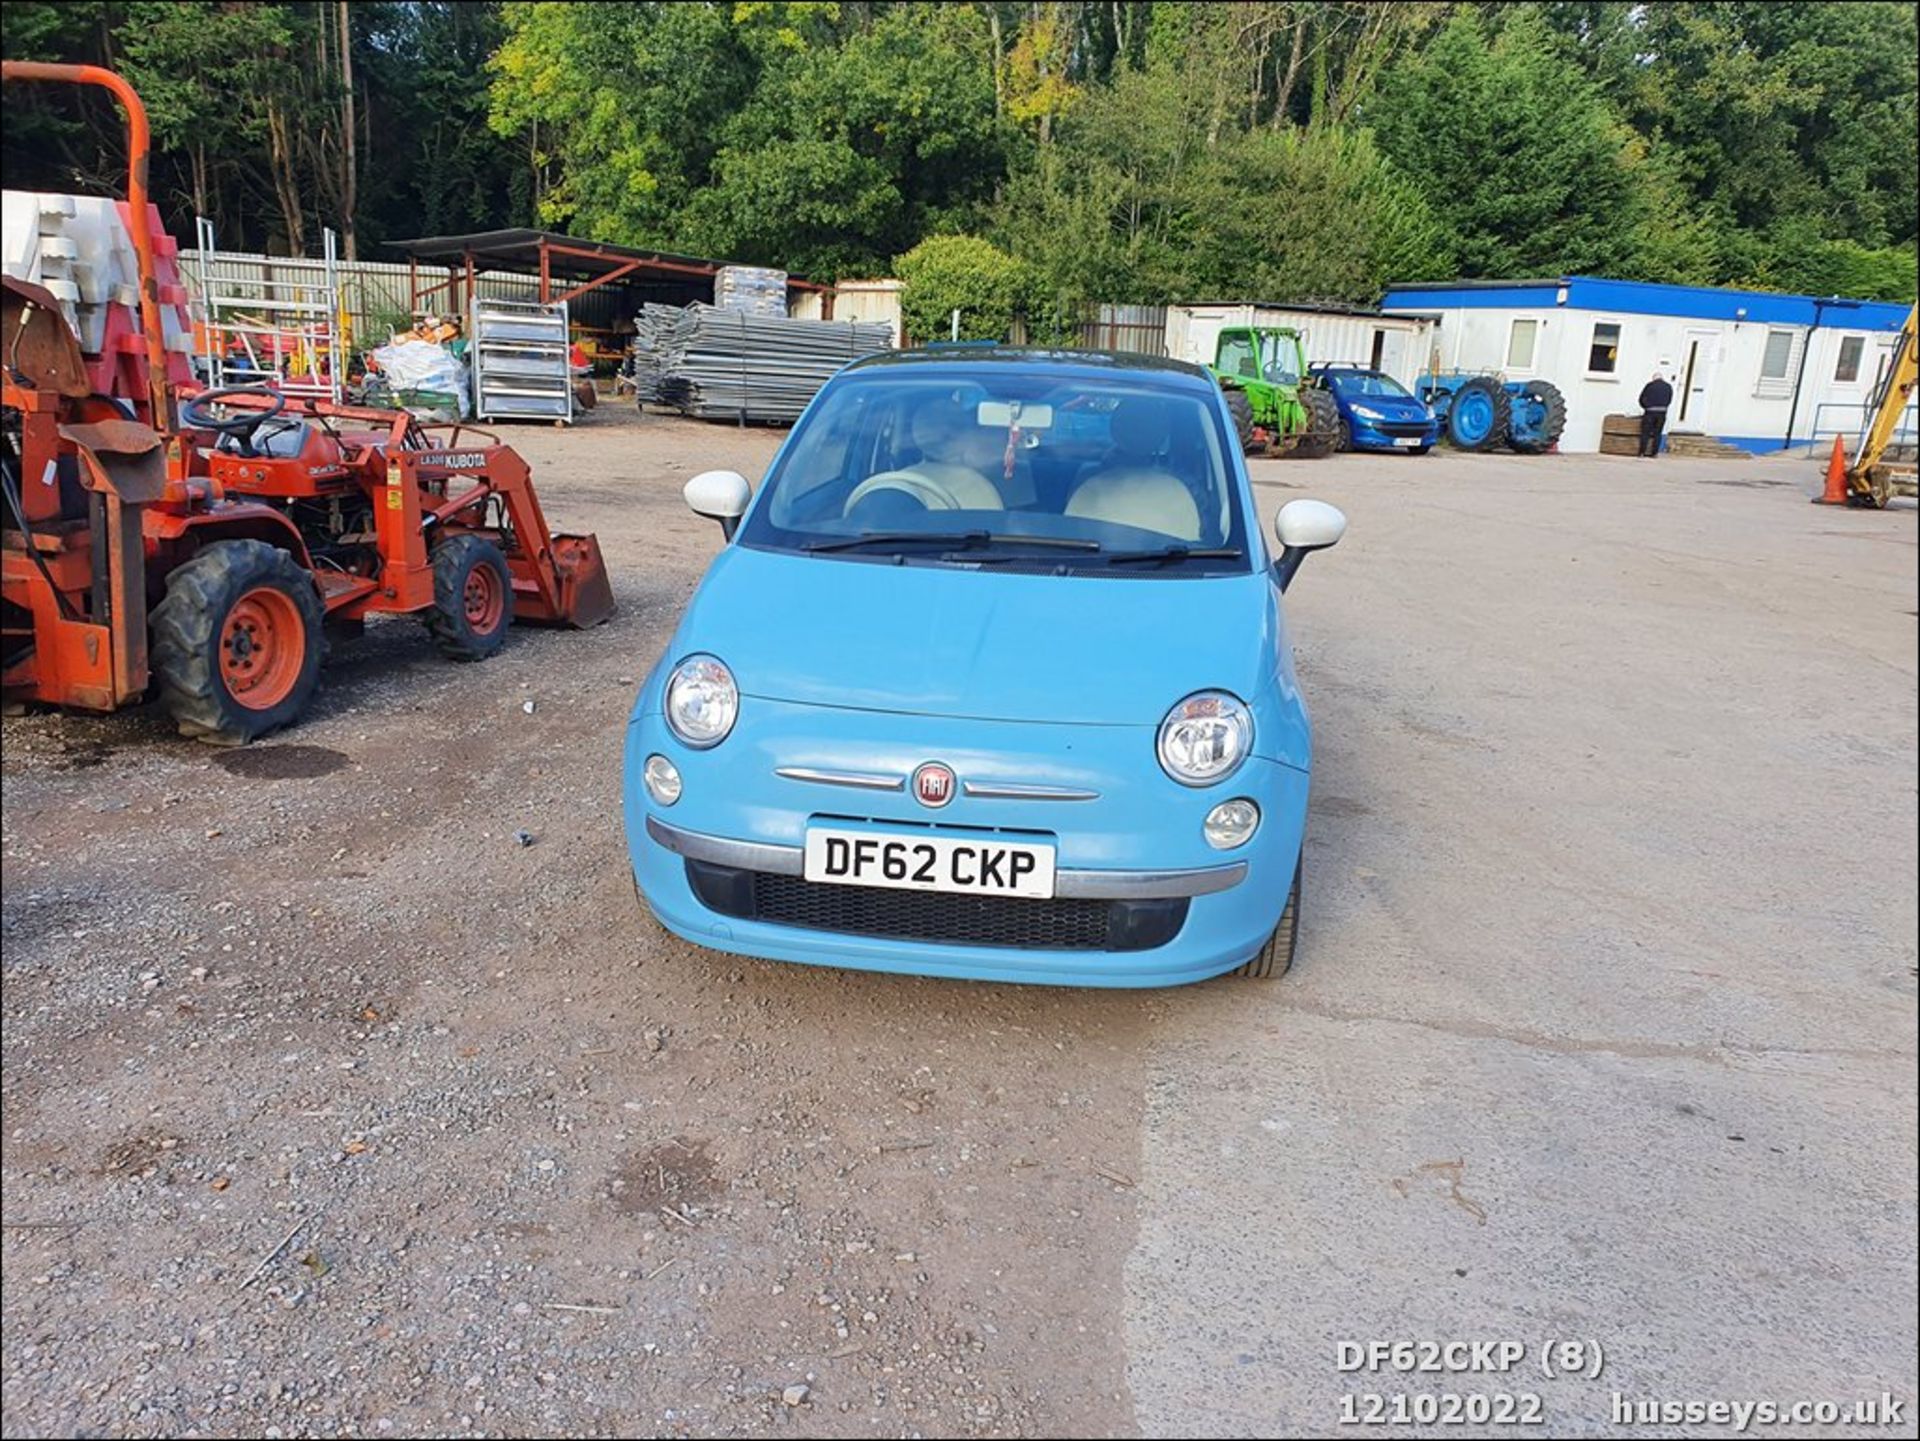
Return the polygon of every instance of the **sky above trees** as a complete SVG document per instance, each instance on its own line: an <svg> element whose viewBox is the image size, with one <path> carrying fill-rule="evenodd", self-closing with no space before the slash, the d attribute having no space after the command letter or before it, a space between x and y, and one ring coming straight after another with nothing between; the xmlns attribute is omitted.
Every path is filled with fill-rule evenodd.
<svg viewBox="0 0 1920 1441"><path fill-rule="evenodd" d="M390 238L519 224L782 267L819 278L881 274L928 236L976 236L1019 262L1034 306L1211 298L1373 300L1388 280L1570 273L1911 299L1915 291L1917 43L1914 7L1903 3L1320 3L506 3L15 3L4 8L8 57L105 61L131 77L155 112L155 188L177 235L206 212L229 249L315 249L321 224L351 230L363 256ZM99 100L9 93L5 144L8 184L53 189L112 188L119 163L118 126Z"/></svg>

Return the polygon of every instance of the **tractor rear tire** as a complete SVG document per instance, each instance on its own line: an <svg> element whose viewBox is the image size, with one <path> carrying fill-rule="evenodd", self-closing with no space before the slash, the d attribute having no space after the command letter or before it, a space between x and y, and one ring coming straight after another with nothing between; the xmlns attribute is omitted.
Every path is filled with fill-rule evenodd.
<svg viewBox="0 0 1920 1441"><path fill-rule="evenodd" d="M464 662L484 660L500 650L513 619L513 595L510 572L498 544L485 536L470 532L451 535L434 547L433 556L435 602L424 615L425 622L439 649L450 658Z"/></svg>
<svg viewBox="0 0 1920 1441"><path fill-rule="evenodd" d="M1309 416L1308 429L1300 436L1292 453L1301 459L1320 459L1332 454L1339 444L1341 421L1337 403L1329 391L1318 388L1302 388L1299 397Z"/></svg>
<svg viewBox="0 0 1920 1441"><path fill-rule="evenodd" d="M1536 455L1547 452L1556 444L1564 430L1567 417L1566 404L1562 392L1550 382L1536 380L1525 383L1518 403L1530 416L1537 414L1539 418L1536 425L1524 426L1509 420L1509 446L1518 454Z"/></svg>
<svg viewBox="0 0 1920 1441"><path fill-rule="evenodd" d="M1224 392L1227 406L1233 418L1234 429L1242 451L1250 453L1255 447L1251 401L1244 390L1233 389Z"/></svg>
<svg viewBox="0 0 1920 1441"><path fill-rule="evenodd" d="M180 733L216 745L239 746L297 719L316 688L326 648L321 597L311 575L287 552L259 540L239 539L209 544L167 576L166 595L151 612L151 668Z"/></svg>
<svg viewBox="0 0 1920 1441"><path fill-rule="evenodd" d="M1227 974L1231 976L1258 979L1277 979L1287 974L1293 962L1298 934L1301 886L1301 865L1296 865L1296 872L1284 911L1276 928L1259 953L1253 958Z"/></svg>
<svg viewBox="0 0 1920 1441"><path fill-rule="evenodd" d="M1483 376L1476 376L1467 380L1453 392L1447 416L1447 438L1456 448L1466 451L1484 451L1505 444L1509 433L1511 416L1511 399L1499 381Z"/></svg>

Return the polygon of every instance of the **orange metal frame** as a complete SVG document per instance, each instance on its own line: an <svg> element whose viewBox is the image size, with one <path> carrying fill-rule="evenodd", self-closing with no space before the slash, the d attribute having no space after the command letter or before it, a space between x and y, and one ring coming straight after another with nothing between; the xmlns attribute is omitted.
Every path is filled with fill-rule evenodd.
<svg viewBox="0 0 1920 1441"><path fill-rule="evenodd" d="M137 257L141 302L138 308L147 354L152 425L164 431L172 429L174 418L167 382L166 352L149 212L148 175L151 139L145 106L130 84L114 72L94 66L8 60L0 63L0 81L44 81L98 86L108 90L126 111L129 149L128 176L129 225Z"/></svg>

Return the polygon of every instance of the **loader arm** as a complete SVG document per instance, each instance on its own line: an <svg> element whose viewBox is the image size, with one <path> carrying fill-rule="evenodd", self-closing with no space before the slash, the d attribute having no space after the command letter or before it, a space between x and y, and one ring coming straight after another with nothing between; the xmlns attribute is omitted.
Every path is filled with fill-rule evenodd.
<svg viewBox="0 0 1920 1441"><path fill-rule="evenodd" d="M1920 354L1915 349L1920 340L1920 306L1911 309L1902 329L1862 443L1847 472L1849 493L1874 506L1885 506L1888 493L1884 478L1876 476L1901 417L1920 380Z"/></svg>

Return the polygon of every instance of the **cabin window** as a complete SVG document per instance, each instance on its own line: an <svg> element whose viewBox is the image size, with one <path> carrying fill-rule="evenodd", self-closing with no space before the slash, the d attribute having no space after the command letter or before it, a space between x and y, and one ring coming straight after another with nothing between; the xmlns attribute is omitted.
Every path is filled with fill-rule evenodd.
<svg viewBox="0 0 1920 1441"><path fill-rule="evenodd" d="M1834 378L1837 383L1856 383L1859 377L1865 341L1863 336L1850 335L1842 338L1840 345Z"/></svg>
<svg viewBox="0 0 1920 1441"><path fill-rule="evenodd" d="M1611 375L1617 371L1621 331L1620 324L1603 322L1594 324L1590 348L1588 370L1590 374Z"/></svg>
<svg viewBox="0 0 1920 1441"><path fill-rule="evenodd" d="M1795 338L1793 331L1773 330L1768 333L1762 358L1761 381L1784 381L1788 379Z"/></svg>
<svg viewBox="0 0 1920 1441"><path fill-rule="evenodd" d="M1511 326L1506 364L1508 369L1519 371L1529 371L1534 368L1538 326L1540 322L1534 319L1514 319Z"/></svg>

